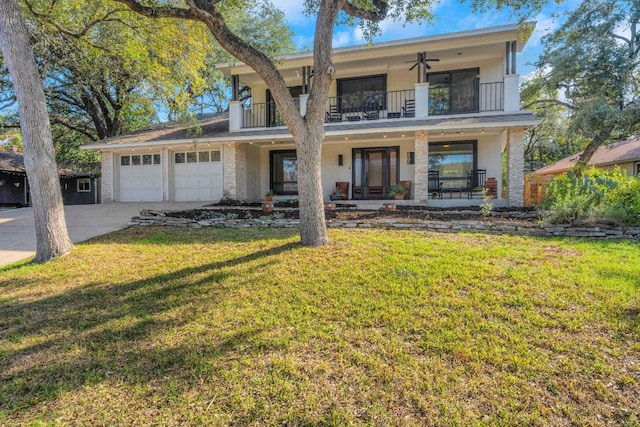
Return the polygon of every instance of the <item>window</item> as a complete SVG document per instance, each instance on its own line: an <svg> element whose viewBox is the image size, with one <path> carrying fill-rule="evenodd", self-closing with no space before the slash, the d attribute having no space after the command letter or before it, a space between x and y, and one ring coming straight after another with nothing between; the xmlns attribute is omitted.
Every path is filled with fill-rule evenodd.
<svg viewBox="0 0 640 427"><path fill-rule="evenodd" d="M129 166L130 164L130 156L121 156L121 166Z"/></svg>
<svg viewBox="0 0 640 427"><path fill-rule="evenodd" d="M640 162L638 163L636 163L636 174L635 172L636 177L640 177Z"/></svg>
<svg viewBox="0 0 640 427"><path fill-rule="evenodd" d="M198 161L202 163L203 162L209 162L210 156L210 152L206 151L204 151L198 153Z"/></svg>
<svg viewBox="0 0 640 427"><path fill-rule="evenodd" d="M217 162L221 161L221 151L193 151L191 152L186 152L174 153L175 164L192 163L200 163ZM158 165L160 159L158 157Z"/></svg>
<svg viewBox="0 0 640 427"><path fill-rule="evenodd" d="M132 155L131 158L131 164L134 165L141 165L141 156L139 155Z"/></svg>
<svg viewBox="0 0 640 427"><path fill-rule="evenodd" d="M338 91L338 95L341 100L339 104L341 112L363 112L375 110L382 110L386 108L385 103L386 98L385 94L386 90L386 75L380 75L376 76L371 76L338 80L337 85Z"/></svg>
<svg viewBox="0 0 640 427"><path fill-rule="evenodd" d="M476 153L477 141L464 141L460 142L445 142L429 143L428 167L430 171L435 170L439 171L439 176L443 184L443 189L452 188L460 188L465 187L468 174L473 170L477 169Z"/></svg>
<svg viewBox="0 0 640 427"><path fill-rule="evenodd" d="M153 164L156 165L160 165L161 163L161 155L159 154L154 154L153 157Z"/></svg>
<svg viewBox="0 0 640 427"><path fill-rule="evenodd" d="M142 164L145 165L151 165L152 163L152 155L148 154L149 155L143 155L142 158Z"/></svg>
<svg viewBox="0 0 640 427"><path fill-rule="evenodd" d="M91 182L90 178L79 178L77 181L77 192L90 192L91 190Z"/></svg>
<svg viewBox="0 0 640 427"><path fill-rule="evenodd" d="M428 74L429 90L429 115L440 115L466 113L476 112L479 111L479 80L478 76L479 72L478 68L470 69Z"/></svg>
<svg viewBox="0 0 640 427"><path fill-rule="evenodd" d="M270 151L270 187L275 194L284 195L296 195L298 190L297 183L297 158L295 150L288 150L284 151Z"/></svg>

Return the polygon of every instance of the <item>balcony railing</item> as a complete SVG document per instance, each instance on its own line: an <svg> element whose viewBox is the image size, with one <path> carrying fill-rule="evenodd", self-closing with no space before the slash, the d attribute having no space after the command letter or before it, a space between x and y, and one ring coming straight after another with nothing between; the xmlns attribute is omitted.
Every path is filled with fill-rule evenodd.
<svg viewBox="0 0 640 427"><path fill-rule="evenodd" d="M439 115L462 114L496 111L502 111L504 108L504 82L478 83L477 81L472 84L460 85L434 85L429 87L429 116Z"/></svg>
<svg viewBox="0 0 640 427"><path fill-rule="evenodd" d="M415 111L422 111L419 117L459 114L469 114L481 112L504 111L505 105L505 82L479 83L477 80L471 84L461 85L433 85L428 87L428 101L426 92L416 94L416 89L385 92L372 91L360 94L352 94L339 97L329 97L326 104L325 123L353 122L370 120L412 118L418 117ZM242 120L241 128L261 128L283 126L282 116L273 102L242 105ZM415 108L427 104L428 108ZM299 99L295 99L299 108Z"/></svg>
<svg viewBox="0 0 640 427"><path fill-rule="evenodd" d="M415 116L415 90L400 90L402 91L379 92L370 92L354 95L347 95L340 97L329 97L327 101L327 108L325 116L325 123L346 122L365 120L390 119Z"/></svg>
<svg viewBox="0 0 640 427"><path fill-rule="evenodd" d="M261 103L243 104L243 120L242 118L243 128L251 128L272 127L283 126L284 124L282 117L277 108L276 104L272 101L267 103ZM300 106L299 98L295 98L294 102L299 109Z"/></svg>

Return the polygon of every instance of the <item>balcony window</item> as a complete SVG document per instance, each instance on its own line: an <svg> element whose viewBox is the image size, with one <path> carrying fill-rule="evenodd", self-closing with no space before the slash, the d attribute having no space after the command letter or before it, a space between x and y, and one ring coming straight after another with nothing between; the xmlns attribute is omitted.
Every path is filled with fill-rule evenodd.
<svg viewBox="0 0 640 427"><path fill-rule="evenodd" d="M471 113L479 111L479 98L478 94L479 90L479 68L470 69L428 74L429 90L429 115L439 115Z"/></svg>
<svg viewBox="0 0 640 427"><path fill-rule="evenodd" d="M377 111L385 109L386 75L371 76L343 79L338 80L337 85L338 94L340 101L339 105L340 111L345 113L354 112L358 112Z"/></svg>
<svg viewBox="0 0 640 427"><path fill-rule="evenodd" d="M295 150L270 151L270 187L277 195L297 195L298 191L297 182L297 156Z"/></svg>

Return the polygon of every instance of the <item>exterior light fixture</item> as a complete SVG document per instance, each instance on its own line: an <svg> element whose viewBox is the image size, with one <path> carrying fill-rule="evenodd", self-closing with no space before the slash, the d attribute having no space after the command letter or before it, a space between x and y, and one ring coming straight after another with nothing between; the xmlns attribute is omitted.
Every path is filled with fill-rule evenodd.
<svg viewBox="0 0 640 427"><path fill-rule="evenodd" d="M349 137L347 136L344 137L345 141L348 141Z"/></svg>
<svg viewBox="0 0 640 427"><path fill-rule="evenodd" d="M383 138L387 139L385 138L387 138L387 134L385 133L383 134Z"/></svg>
<svg viewBox="0 0 640 427"><path fill-rule="evenodd" d="M483 128L482 127L481 133L484 134L485 133L485 129Z"/></svg>
<svg viewBox="0 0 640 427"><path fill-rule="evenodd" d="M441 129L440 135L443 136L444 135L444 131L442 130Z"/></svg>
<svg viewBox="0 0 640 427"><path fill-rule="evenodd" d="M405 133L403 133L401 135L403 139L405 137Z"/></svg>

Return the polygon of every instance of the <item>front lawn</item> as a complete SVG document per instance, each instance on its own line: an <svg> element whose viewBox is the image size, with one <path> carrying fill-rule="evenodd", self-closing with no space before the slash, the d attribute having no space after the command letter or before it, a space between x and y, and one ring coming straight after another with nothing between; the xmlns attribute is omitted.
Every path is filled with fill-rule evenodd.
<svg viewBox="0 0 640 427"><path fill-rule="evenodd" d="M638 425L640 421L640 246L637 242L589 241L467 234L453 235L411 231L329 230L332 243L324 248L301 248L295 230L149 228L132 228L81 244L69 255L45 265L15 265L0 270L0 425L241 425L266 426L581 425Z"/></svg>

